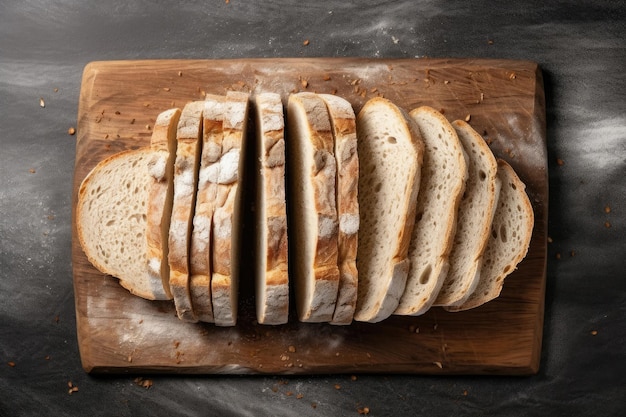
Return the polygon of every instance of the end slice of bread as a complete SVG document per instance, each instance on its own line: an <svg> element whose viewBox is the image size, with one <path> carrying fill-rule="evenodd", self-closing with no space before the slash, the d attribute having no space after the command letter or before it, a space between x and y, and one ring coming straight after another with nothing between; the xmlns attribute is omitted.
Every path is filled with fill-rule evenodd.
<svg viewBox="0 0 626 417"><path fill-rule="evenodd" d="M198 178L198 182L190 250L190 293L194 310L199 321L208 322L214 322L211 289L212 265L211 255L212 237L212 225L219 172L219 159L221 155L221 146L223 139L223 130L224 96L206 94L204 104L202 130L202 148Z"/></svg>
<svg viewBox="0 0 626 417"><path fill-rule="evenodd" d="M203 101L195 101L186 104L182 111L177 130L177 148L174 175L174 199L169 234L169 249L168 260L170 268L170 289L173 296L178 317L183 321L196 322L197 317L194 311L190 293L190 247L196 196L199 164L201 152L202 116L204 105Z"/></svg>
<svg viewBox="0 0 626 417"><path fill-rule="evenodd" d="M215 324L219 326L232 326L236 324L238 311L237 298L238 294L241 240L241 224L240 220L241 204L241 191L239 185L239 179L243 177L244 164L243 159L247 126L249 97L247 93L228 91L224 102L223 125L223 137L220 156L218 164L217 191L213 216L212 233L212 258L213 266L211 282L211 291L214 319Z"/></svg>
<svg viewBox="0 0 626 417"><path fill-rule="evenodd" d="M450 268L433 306L441 306L462 304L476 288L480 274L481 259L488 240L491 225L496 206L500 180L497 177L497 162L491 151L483 139L470 125L463 121L457 120L452 123L468 157L468 177L464 193L459 207L458 214L457 228L452 249L450 253Z"/></svg>
<svg viewBox="0 0 626 417"><path fill-rule="evenodd" d="M354 319L359 321L378 322L386 318L394 312L404 291L409 268L408 249L414 224L424 150L422 139L415 122L399 108L387 99L373 98L364 105L357 117L357 142L360 167L358 196L360 219L357 265L359 274L358 295Z"/></svg>
<svg viewBox="0 0 626 417"><path fill-rule="evenodd" d="M135 295L148 299L167 299L161 278L148 273L147 242L146 234L148 201L153 179L150 175L150 165L154 155L148 147L137 150L120 152L102 161L89 173L80 186L76 211L77 234L82 247L89 261L100 271L118 278L121 285Z"/></svg>
<svg viewBox="0 0 626 417"><path fill-rule="evenodd" d="M477 307L498 297L502 289L505 278L515 270L517 266L526 255L530 242L534 225L534 212L523 183L509 164L503 160L498 160L498 176L501 182L501 186L496 209L491 228L491 233L483 256L479 281L475 290L463 304L458 306L444 307L449 311L461 311Z"/></svg>
<svg viewBox="0 0 626 417"><path fill-rule="evenodd" d="M417 200L417 213L409 250L409 257L411 264L405 290L394 314L403 315L419 315L427 311L434 301L442 285L449 268L449 254L456 228L456 220L458 208L464 189L467 176L467 167L463 148L454 129L443 115L430 107L425 106L412 110L410 114L418 126L425 145L425 153L419 194Z"/></svg>
<svg viewBox="0 0 626 417"><path fill-rule="evenodd" d="M149 172L152 179L150 187L148 200L146 232L147 242L147 269L151 280L161 280L163 284L163 291L155 295L154 299L173 299L169 286L169 265L167 261L168 251L168 237L173 199L173 187L174 163L176 152L176 131L179 118L181 113L180 109L174 108L165 111L159 114L154 125L151 141L152 158L149 165Z"/></svg>
<svg viewBox="0 0 626 417"><path fill-rule="evenodd" d="M258 323L272 325L284 324L288 322L289 302L288 252L288 242L285 191L285 159L284 118L283 105L280 95L273 93L261 93L255 96L256 148L255 161L256 165L255 182L256 186L255 219L256 241L255 246L256 260L255 275L256 315Z"/></svg>
<svg viewBox="0 0 626 417"><path fill-rule="evenodd" d="M347 325L352 322L356 306L358 283L358 274L356 263L358 240L359 219L358 188L359 164L357 149L356 119L352 105L346 100L338 96L326 94L319 95L325 101L328 111L334 136L334 152L337 165L337 177L336 204L339 223L338 238L338 264L340 275L338 294L331 324L342 325Z"/></svg>
<svg viewBox="0 0 626 417"><path fill-rule="evenodd" d="M288 131L287 148L288 200L290 240L290 271L295 292L296 308L299 320L305 322L327 322L332 320L336 302L339 282L339 270L337 265L338 251L337 241L338 225L336 206L336 163L334 155L334 145L328 113L324 101L313 93L290 94L287 110Z"/></svg>

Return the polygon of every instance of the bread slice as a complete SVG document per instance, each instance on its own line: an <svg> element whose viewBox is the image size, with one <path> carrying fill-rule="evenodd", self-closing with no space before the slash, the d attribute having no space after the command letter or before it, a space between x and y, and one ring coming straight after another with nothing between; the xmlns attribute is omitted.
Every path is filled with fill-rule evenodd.
<svg viewBox="0 0 626 417"><path fill-rule="evenodd" d="M463 121L457 120L452 123L468 157L468 177L464 193L459 207L457 221L457 228L452 249L449 256L450 268L433 306L440 306L462 304L474 290L478 282L481 260L488 238L493 217L495 210L500 181L497 177L497 162L491 151L483 139L470 125Z"/></svg>
<svg viewBox="0 0 626 417"><path fill-rule="evenodd" d="M201 153L202 115L204 104L201 100L187 103L182 111L177 130L177 148L174 175L174 199L169 234L169 249L168 260L170 268L170 289L173 296L178 317L183 321L196 322L197 317L193 309L190 292L190 266L189 259L191 236L197 186L199 162Z"/></svg>
<svg viewBox="0 0 626 417"><path fill-rule="evenodd" d="M247 125L249 94L229 91L224 102L223 125L223 138L218 166L217 180L218 184L212 227L212 258L213 266L211 282L211 291L214 319L215 324L221 326L231 326L236 324L238 309L237 300L239 277L241 235L240 231L241 225L240 217L241 195L239 184L239 179L243 177L244 164L243 159Z"/></svg>
<svg viewBox="0 0 626 417"><path fill-rule="evenodd" d="M202 138L202 146L196 199L190 248L190 293L194 311L199 321L208 322L214 322L214 317L211 292L212 260L211 242L214 207L217 194L217 185L219 170L219 159L221 155L221 145L223 138L223 130L224 96L212 95L206 95L203 109Z"/></svg>
<svg viewBox="0 0 626 417"><path fill-rule="evenodd" d="M120 152L100 162L84 179L79 189L76 211L76 221L78 238L88 260L100 271L118 278L121 285L135 295L148 299L167 299L161 278L148 273L146 228L147 224L147 204L153 180L149 173L154 154L148 147L136 150Z"/></svg>
<svg viewBox="0 0 626 417"><path fill-rule="evenodd" d="M446 307L447 311L461 311L477 307L499 296L504 283L504 279L515 270L517 266L526 255L531 239L534 223L534 215L532 206L525 190L525 185L519 178L511 166L503 160L498 160L498 176L501 181L501 186L497 206L491 227L491 233L483 256L479 281L475 290L464 303L458 306Z"/></svg>
<svg viewBox="0 0 626 417"><path fill-rule="evenodd" d="M328 111L334 136L334 152L337 165L337 177L336 204L339 223L338 238L338 264L340 275L338 294L331 324L346 325L352 322L356 306L358 282L358 272L356 266L356 261L358 242L359 216L358 203L358 183L359 167L357 150L356 119L353 108L347 100L334 95L320 94L321 98L325 101Z"/></svg>
<svg viewBox="0 0 626 417"><path fill-rule="evenodd" d="M357 266L359 274L358 296L354 319L358 321L377 322L386 318L394 312L403 293L409 269L408 248L414 224L424 150L424 146L419 131L413 120L389 100L377 97L367 101L357 116L357 142L360 167L358 196L360 220Z"/></svg>
<svg viewBox="0 0 626 417"><path fill-rule="evenodd" d="M410 268L405 289L394 315L419 315L427 311L435 300L448 271L449 265L448 258L456 228L456 218L468 173L463 148L454 129L443 115L430 107L424 106L413 110L409 113L418 126L425 144L425 153L419 194L417 201L417 213L409 250Z"/></svg>
<svg viewBox="0 0 626 417"><path fill-rule="evenodd" d="M168 237L173 198L173 173L176 150L176 132L179 118L181 113L180 109L175 108L164 111L158 115L152 132L151 141L152 158L149 164L149 173L152 178L147 203L147 223L146 227L147 249L147 271L150 276L150 280L162 281L162 290L154 294L154 299L173 299L169 286L169 265L167 261L168 251Z"/></svg>
<svg viewBox="0 0 626 417"><path fill-rule="evenodd" d="M333 138L327 109L323 100L313 93L298 93L289 96L287 110L288 135L287 146L288 201L290 240L290 262L295 294L296 308L299 320L305 322L327 322L332 320L337 296L339 280L337 235L338 231L338 223L335 199L336 193L336 165Z"/></svg>
<svg viewBox="0 0 626 417"><path fill-rule="evenodd" d="M285 191L285 152L283 104L280 95L273 93L261 93L255 96L255 107L256 127L255 131L256 145L256 153L255 157L256 169L255 180L256 188L255 205L255 248L256 258L255 275L256 315L258 323L272 325L284 324L288 322L289 302L288 252L288 242Z"/></svg>

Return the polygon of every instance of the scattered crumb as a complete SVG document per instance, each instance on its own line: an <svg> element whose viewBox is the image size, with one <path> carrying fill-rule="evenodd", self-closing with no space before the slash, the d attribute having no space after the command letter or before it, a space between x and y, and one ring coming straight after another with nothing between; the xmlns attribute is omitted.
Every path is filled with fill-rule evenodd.
<svg viewBox="0 0 626 417"><path fill-rule="evenodd" d="M13 361L10 361L7 363L9 367L15 367L16 365L17 364Z"/></svg>
<svg viewBox="0 0 626 417"><path fill-rule="evenodd" d="M285 361L289 360L289 356L285 354L283 354L280 356L280 360L283 361Z"/></svg>
<svg viewBox="0 0 626 417"><path fill-rule="evenodd" d="M563 166L565 162L563 162L565 161L559 158L558 159L557 157L556 162L558 166Z"/></svg>
<svg viewBox="0 0 626 417"><path fill-rule="evenodd" d="M45 103L44 99L40 97L39 99L39 103L40 107L45 108Z"/></svg>
<svg viewBox="0 0 626 417"><path fill-rule="evenodd" d="M314 410L317 406L317 403L313 402L312 404L311 402L311 406Z"/></svg>
<svg viewBox="0 0 626 417"><path fill-rule="evenodd" d="M297 399L301 399L305 396L301 393L298 393L296 396Z"/></svg>
<svg viewBox="0 0 626 417"><path fill-rule="evenodd" d="M465 118L465 121L468 122L470 121L471 117L470 113L469 115L468 113Z"/></svg>
<svg viewBox="0 0 626 417"><path fill-rule="evenodd" d="M596 336L598 333L598 331L596 330L592 330L590 333L591 335Z"/></svg>
<svg viewBox="0 0 626 417"><path fill-rule="evenodd" d="M30 168L29 171L32 175L33 174L37 172L36 171L34 168Z"/></svg>
<svg viewBox="0 0 626 417"><path fill-rule="evenodd" d="M152 387L153 383L154 382L150 379L145 379L141 377L138 377L133 380L135 384L141 387L148 389Z"/></svg>
<svg viewBox="0 0 626 417"><path fill-rule="evenodd" d="M59 91L59 89L58 88L54 88L53 90L55 93Z"/></svg>
<svg viewBox="0 0 626 417"><path fill-rule="evenodd" d="M557 252L555 255L555 259L559 260L561 259L561 255L560 252Z"/></svg>
<svg viewBox="0 0 626 417"><path fill-rule="evenodd" d="M302 44L304 45L302 46L308 46L310 42L309 39L305 39L307 40L304 40Z"/></svg>
<svg viewBox="0 0 626 417"><path fill-rule="evenodd" d="M340 390L341 388L342 387L338 384L334 384L334 388L337 390Z"/></svg>
<svg viewBox="0 0 626 417"><path fill-rule="evenodd" d="M436 361L432 363L438 367L438 368L442 369L443 367L441 362L437 361Z"/></svg>
<svg viewBox="0 0 626 417"><path fill-rule="evenodd" d="M361 407L363 408L358 408L357 411L360 414L365 415L369 414L370 410L368 407Z"/></svg>
<svg viewBox="0 0 626 417"><path fill-rule="evenodd" d="M611 223L608 221L607 220L604 224L605 228L609 228L611 227Z"/></svg>
<svg viewBox="0 0 626 417"><path fill-rule="evenodd" d="M183 74L182 71L178 71L178 76L181 77L182 77Z"/></svg>
<svg viewBox="0 0 626 417"><path fill-rule="evenodd" d="M303 88L307 88L308 86L308 81L304 79L302 79L301 82L301 84Z"/></svg>
<svg viewBox="0 0 626 417"><path fill-rule="evenodd" d="M69 389L68 392L68 394L72 395L71 394L78 391L78 387L73 384L72 381L68 381L67 385Z"/></svg>
<svg viewBox="0 0 626 417"><path fill-rule="evenodd" d="M291 391L287 391L285 394L288 396L292 396L293 394L293 392Z"/></svg>
<svg viewBox="0 0 626 417"><path fill-rule="evenodd" d="M493 45L494 43L494 41L493 40L489 40L487 41L488 45Z"/></svg>
<svg viewBox="0 0 626 417"><path fill-rule="evenodd" d="M147 123L145 127L146 129L147 130L151 130L151 126L148 124Z"/></svg>
<svg viewBox="0 0 626 417"><path fill-rule="evenodd" d="M329 74L324 74L323 79L325 81L329 81L331 78Z"/></svg>
<svg viewBox="0 0 626 417"><path fill-rule="evenodd" d="M605 213L607 213L607 214L611 212L611 209L609 205L606 205L604 209Z"/></svg>
<svg viewBox="0 0 626 417"><path fill-rule="evenodd" d="M177 348L180 346L180 341L174 341L174 347Z"/></svg>
<svg viewBox="0 0 626 417"><path fill-rule="evenodd" d="M576 253L574 252L576 251L572 250L570 252L570 257L574 257Z"/></svg>
<svg viewBox="0 0 626 417"><path fill-rule="evenodd" d="M68 130L68 134L70 135L74 135L76 133L76 129L74 127L70 127Z"/></svg>
<svg viewBox="0 0 626 417"><path fill-rule="evenodd" d="M436 322L433 326L433 330L436 331L438 327L438 325Z"/></svg>
<svg viewBox="0 0 626 417"><path fill-rule="evenodd" d="M509 75L509 79L512 80L516 79L516 74L515 72L511 72Z"/></svg>
<svg viewBox="0 0 626 417"><path fill-rule="evenodd" d="M394 44L398 44L399 43L399 39L394 36L392 36L392 41Z"/></svg>
<svg viewBox="0 0 626 417"><path fill-rule="evenodd" d="M355 375L353 375L350 377L351 381L355 381L357 380L357 376Z"/></svg>
<svg viewBox="0 0 626 417"><path fill-rule="evenodd" d="M167 87L164 87L163 90L167 92L171 91L171 88Z"/></svg>
<svg viewBox="0 0 626 417"><path fill-rule="evenodd" d="M549 236L547 238L547 242L549 243L553 243L553 239Z"/></svg>
<svg viewBox="0 0 626 417"><path fill-rule="evenodd" d="M130 122L130 124L134 124L136 119L134 117Z"/></svg>
<svg viewBox="0 0 626 417"><path fill-rule="evenodd" d="M296 351L296 350L295 346L291 345L288 347L288 351L291 353L295 353Z"/></svg>
<svg viewBox="0 0 626 417"><path fill-rule="evenodd" d="M117 110L113 113L116 115L120 115L121 113L121 112Z"/></svg>
<svg viewBox="0 0 626 417"><path fill-rule="evenodd" d="M46 355L44 359L46 360L50 360L50 355Z"/></svg>
<svg viewBox="0 0 626 417"><path fill-rule="evenodd" d="M468 395L468 391L466 390L465 389L462 393L463 396L467 396Z"/></svg>

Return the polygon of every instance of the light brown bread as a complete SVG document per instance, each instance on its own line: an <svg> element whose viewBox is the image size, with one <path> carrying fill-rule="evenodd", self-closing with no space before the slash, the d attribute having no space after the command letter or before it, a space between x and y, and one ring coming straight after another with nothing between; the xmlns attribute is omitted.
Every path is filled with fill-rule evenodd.
<svg viewBox="0 0 626 417"><path fill-rule="evenodd" d="M197 321L197 317L193 309L190 292L190 270L189 255L197 186L199 162L201 153L202 115L204 104L201 100L186 104L182 111L177 130L177 148L174 175L174 199L169 234L169 249L168 260L170 268L170 289L173 296L178 317L182 320L193 322Z"/></svg>
<svg viewBox="0 0 626 417"><path fill-rule="evenodd" d="M211 291L214 319L215 324L221 326L231 326L236 324L238 311L237 298L238 293L241 239L240 227L241 195L239 184L239 179L243 177L244 164L242 159L245 152L245 134L247 126L249 94L229 91L224 102L223 135L217 177L218 184L212 226L212 256L213 266L211 282Z"/></svg>
<svg viewBox="0 0 626 417"><path fill-rule="evenodd" d="M446 307L447 311L461 311L477 307L498 297L502 289L505 278L514 271L519 263L526 255L531 239L534 223L534 212L523 183L509 164L503 160L498 160L498 176L501 182L501 186L497 206L491 227L491 233L483 256L479 281L475 290L463 304L458 306Z"/></svg>
<svg viewBox="0 0 626 417"><path fill-rule="evenodd" d="M339 280L339 270L337 265L338 249L337 243L338 223L336 207L336 165L333 138L327 109L323 100L313 93L290 94L287 110L288 131L287 148L287 166L289 198L289 214L290 252L290 272L293 278L296 307L299 320L305 322L327 322L331 320L335 309Z"/></svg>
<svg viewBox="0 0 626 417"><path fill-rule="evenodd" d="M147 249L147 270L151 280L157 281L161 279L163 290L154 294L154 299L173 299L169 286L169 265L167 261L168 251L168 237L173 198L173 171L176 152L176 132L179 118L181 113L180 109L175 108L164 111L158 115L154 125L151 140L152 159L149 164L149 172L152 179L150 186L147 204L147 222L146 227Z"/></svg>
<svg viewBox="0 0 626 417"><path fill-rule="evenodd" d="M147 268L147 241L146 237L147 203L152 182L152 178L149 173L149 166L154 154L148 147L137 150L120 152L102 161L89 173L80 186L76 210L76 222L78 238L88 260L100 271L118 278L121 285L135 295L148 299L159 299L159 295L166 299L161 278L149 274Z"/></svg>
<svg viewBox="0 0 626 417"><path fill-rule="evenodd" d="M458 208L464 189L467 176L467 168L463 149L455 130L443 115L430 107L423 106L411 111L410 116L415 120L425 144L425 151L419 195L417 199L417 208L415 226L412 233L409 251L410 267L405 289L394 315L419 315L427 311L435 300L448 271L449 265L448 258L456 228L456 219Z"/></svg>
<svg viewBox="0 0 626 417"><path fill-rule="evenodd" d="M258 323L272 325L284 324L288 322L289 302L288 252L288 241L285 190L285 152L283 104L280 95L273 93L262 93L255 96L256 144L256 173L255 177L256 187L255 209L256 251L255 281L256 307L256 315Z"/></svg>
<svg viewBox="0 0 626 417"><path fill-rule="evenodd" d="M462 304L474 290L478 282L482 255L486 246L495 209L501 181L497 177L497 162L491 151L483 139L470 125L463 121L457 120L452 123L468 157L468 177L465 189L458 211L457 228L450 256L450 268L433 306L441 306Z"/></svg>
<svg viewBox="0 0 626 417"><path fill-rule="evenodd" d="M214 322L214 317L211 292L212 262L212 225L215 202L217 194L217 180L219 172L219 159L221 155L221 146L223 139L223 117L225 96L207 94L205 98L202 120L202 148L198 178L198 182L190 250L190 293L195 314L200 321L207 322Z"/></svg>
<svg viewBox="0 0 626 417"><path fill-rule="evenodd" d="M328 111L334 136L334 152L337 165L337 177L336 204L339 224L338 235L338 264L340 275L338 294L331 324L346 325L352 322L356 306L358 283L358 272L356 266L356 261L358 242L359 216L358 203L358 187L359 163L357 150L356 119L353 108L348 101L335 95L320 94L321 98L325 101Z"/></svg>
<svg viewBox="0 0 626 417"><path fill-rule="evenodd" d="M360 168L358 197L360 217L359 239L357 261L359 280L357 304L354 319L359 321L378 322L385 319L394 312L404 291L410 262L407 256L411 234L414 225L424 148L420 133L414 121L390 101L382 98L374 98L367 101L357 116L357 139Z"/></svg>

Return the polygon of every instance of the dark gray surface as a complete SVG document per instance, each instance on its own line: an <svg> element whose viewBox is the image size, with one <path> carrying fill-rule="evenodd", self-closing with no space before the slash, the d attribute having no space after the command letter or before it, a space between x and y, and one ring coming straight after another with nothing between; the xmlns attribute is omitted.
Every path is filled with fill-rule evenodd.
<svg viewBox="0 0 626 417"><path fill-rule="evenodd" d="M541 1L493 2L481 1L309 2L221 0L181 2L180 7L166 1L0 1L0 416L77 415L105 416L158 415L351 416L367 405L372 416L426 415L498 415L521 416L626 415L626 288L624 276L626 249L626 38L626 7L623 1L596 1L585 7L574 1ZM91 60L170 58L297 57L301 56L354 56L387 58L440 57L512 58L537 61L543 68L546 84L550 186L549 233L550 237L544 342L540 373L531 377L475 377L361 376L354 382L348 376L280 377L152 377L151 389L140 388L130 375L106 378L86 376L80 365L76 338L70 248L71 236L71 192L75 139L66 130L75 125L82 68ZM68 381L80 391L68 395Z"/></svg>

